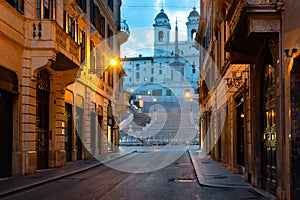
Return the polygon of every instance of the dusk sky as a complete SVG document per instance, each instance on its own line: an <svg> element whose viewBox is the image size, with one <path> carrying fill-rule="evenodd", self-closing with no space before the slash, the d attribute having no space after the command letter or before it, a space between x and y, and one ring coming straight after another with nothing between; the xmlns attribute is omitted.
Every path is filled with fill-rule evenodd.
<svg viewBox="0 0 300 200"><path fill-rule="evenodd" d="M138 56L140 53L144 56L152 56L153 38L153 29L154 19L159 12L163 6L164 11L169 18L171 26L171 31L170 33L171 41L174 40L175 22L177 17L178 23L179 35L179 39L185 40L184 38L186 35L186 26L187 18L189 14L192 10L195 5L197 11L199 12L199 1L189 0L138 0L140 1L132 0L123 0L121 8L121 19L126 20L126 22L129 26L131 35L126 43L121 46L121 57L127 56L128 57Z"/></svg>

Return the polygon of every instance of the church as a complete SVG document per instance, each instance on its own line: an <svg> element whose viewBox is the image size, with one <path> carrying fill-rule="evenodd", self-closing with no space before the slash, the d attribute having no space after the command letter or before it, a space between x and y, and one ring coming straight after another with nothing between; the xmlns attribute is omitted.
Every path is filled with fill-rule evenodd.
<svg viewBox="0 0 300 200"><path fill-rule="evenodd" d="M135 96L142 96L145 101L149 100L150 102L155 96L155 101L160 102L171 102L184 97L187 92L191 98L197 98L198 93L199 65L199 52L195 47L195 38L197 33L199 20L199 14L194 6L192 11L188 15L186 24L187 30L187 35L185 36L183 41L179 41L177 19L176 20L175 31L171 32L171 27L169 18L162 8L156 16L153 23L154 38L154 49L153 56L144 57L140 55L137 57L125 57L120 60L127 75L124 79L124 90ZM175 36L175 41L170 41L170 36L172 32Z"/></svg>

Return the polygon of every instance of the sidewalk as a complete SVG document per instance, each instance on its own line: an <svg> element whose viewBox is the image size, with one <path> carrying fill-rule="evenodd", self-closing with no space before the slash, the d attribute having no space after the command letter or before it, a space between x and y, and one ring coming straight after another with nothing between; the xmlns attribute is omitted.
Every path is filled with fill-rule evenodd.
<svg viewBox="0 0 300 200"><path fill-rule="evenodd" d="M249 183L244 180L240 175L234 174L225 167L211 158L207 153L201 151L197 148L190 148L188 151L190 155L193 164L197 177L198 181L201 185L213 187L217 187L238 188L243 188L252 189L256 192L265 197L269 199L276 199L276 197L271 194L266 192L261 189L255 188Z"/></svg>
<svg viewBox="0 0 300 200"><path fill-rule="evenodd" d="M129 149L123 151L121 150L115 153L111 153L106 155L98 156L89 160L81 160L76 162L70 163L65 166L58 168L53 168L42 170L40 170L36 173L30 175L22 176L11 177L0 179L0 198L16 192L31 188L39 185L78 173L93 168L102 164L113 160L132 153L136 151Z"/></svg>

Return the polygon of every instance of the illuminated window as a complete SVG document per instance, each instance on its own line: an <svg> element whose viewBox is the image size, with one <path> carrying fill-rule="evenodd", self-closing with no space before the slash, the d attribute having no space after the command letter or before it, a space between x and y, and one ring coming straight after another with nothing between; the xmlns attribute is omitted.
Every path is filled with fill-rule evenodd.
<svg viewBox="0 0 300 200"><path fill-rule="evenodd" d="M41 1L43 0L37 0L37 18L40 19L55 19L55 0L47 0Z"/></svg>

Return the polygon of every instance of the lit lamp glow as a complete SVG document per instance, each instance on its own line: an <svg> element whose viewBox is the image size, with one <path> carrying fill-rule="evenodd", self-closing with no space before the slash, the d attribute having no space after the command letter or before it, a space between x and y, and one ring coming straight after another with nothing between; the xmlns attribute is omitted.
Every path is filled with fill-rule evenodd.
<svg viewBox="0 0 300 200"><path fill-rule="evenodd" d="M185 93L185 98L188 99L189 99L191 95L189 90L186 90Z"/></svg>
<svg viewBox="0 0 300 200"><path fill-rule="evenodd" d="M118 62L117 61L116 59L112 59L110 62L111 67L112 66L116 66Z"/></svg>

